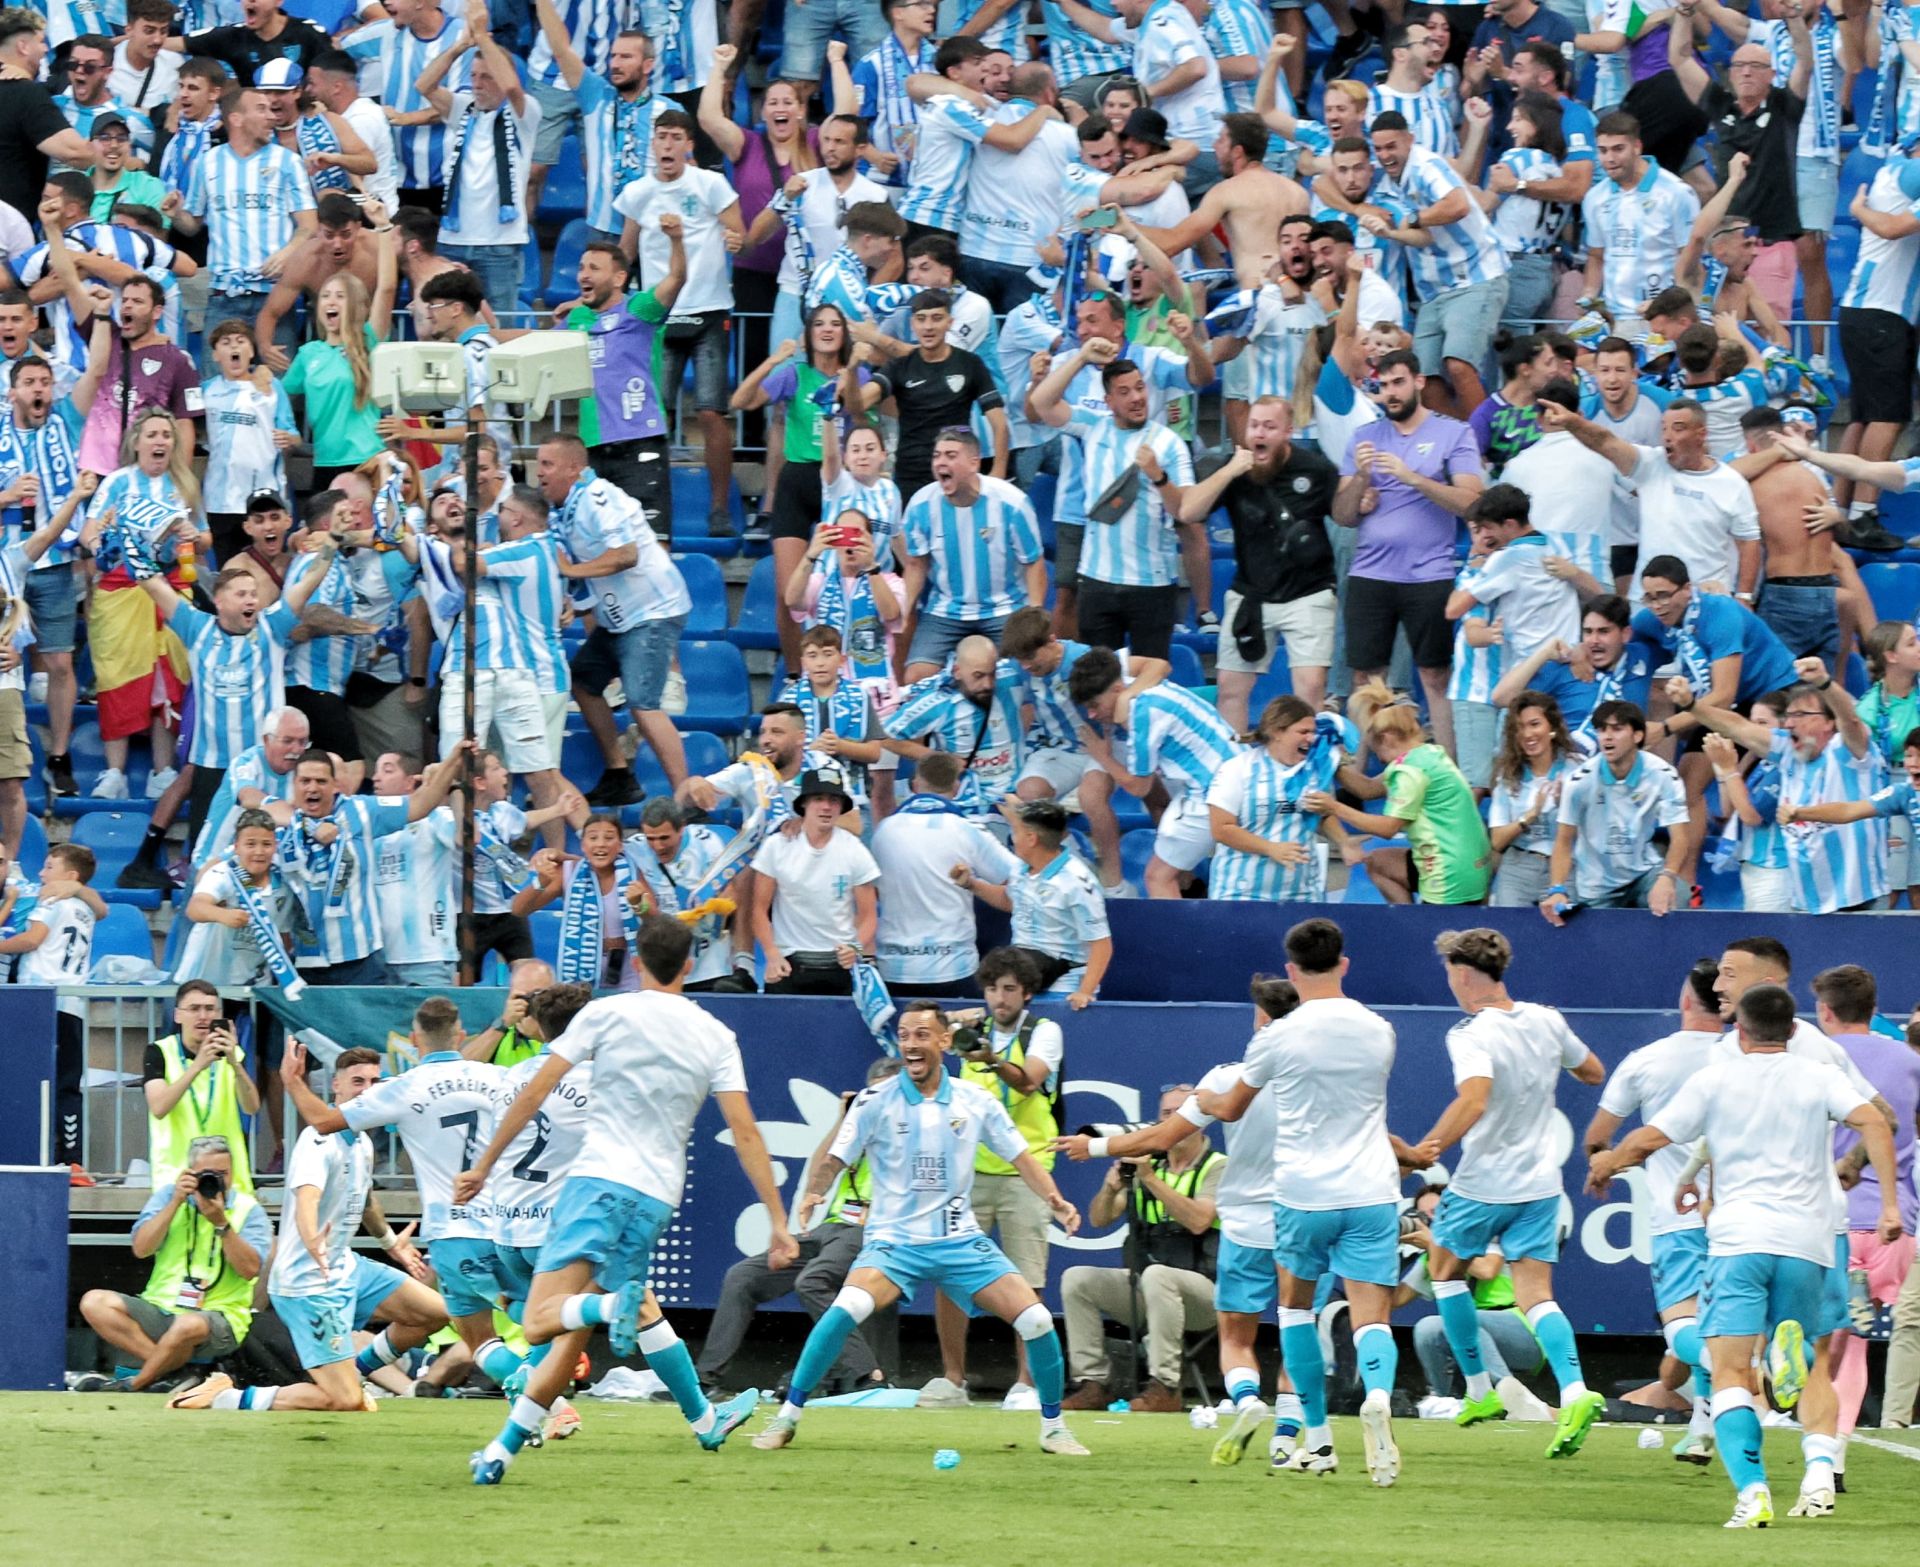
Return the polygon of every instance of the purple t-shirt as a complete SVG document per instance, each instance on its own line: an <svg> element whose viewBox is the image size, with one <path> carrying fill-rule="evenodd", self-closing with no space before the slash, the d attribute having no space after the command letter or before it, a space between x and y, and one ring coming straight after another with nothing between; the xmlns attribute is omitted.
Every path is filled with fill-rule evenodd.
<svg viewBox="0 0 1920 1567"><path fill-rule="evenodd" d="M1920 1105L1920 1055L1903 1041L1871 1033L1832 1036L1893 1111L1898 1188L1897 1201L1903 1222L1911 1234L1920 1204L1914 1184L1915 1130L1916 1107ZM1847 1193L1849 1227L1856 1230L1873 1230L1879 1219L1881 1196L1878 1180L1870 1164L1858 1184ZM1836 1131L1835 1158L1848 1154L1859 1141L1858 1133L1843 1127Z"/></svg>
<svg viewBox="0 0 1920 1567"><path fill-rule="evenodd" d="M1402 583L1452 581L1456 573L1455 550L1457 518L1410 486L1375 469L1374 485L1379 497L1376 510L1360 519L1350 575ZM1340 467L1344 476L1357 472L1352 452L1363 442L1371 443L1377 452L1399 457L1416 475L1441 482L1463 475L1484 475L1483 462L1471 428L1460 421L1428 411L1411 432L1403 433L1389 420L1381 419L1357 428Z"/></svg>
<svg viewBox="0 0 1920 1567"><path fill-rule="evenodd" d="M749 228L780 187L798 170L775 160L771 142L763 128L747 128L741 158L733 168L733 182L740 199L742 225ZM734 270L777 274L786 248L786 228L778 224L770 236L756 246L739 254L734 260ZM807 145L817 151L817 128L809 126L806 133Z"/></svg>

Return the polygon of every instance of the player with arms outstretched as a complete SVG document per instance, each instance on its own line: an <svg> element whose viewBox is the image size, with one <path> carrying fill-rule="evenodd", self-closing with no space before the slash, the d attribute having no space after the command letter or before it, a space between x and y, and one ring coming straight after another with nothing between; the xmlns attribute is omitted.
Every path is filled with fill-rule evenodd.
<svg viewBox="0 0 1920 1567"><path fill-rule="evenodd" d="M942 1057L951 1046L951 1026L936 1002L909 1001L898 1016L901 1074L863 1090L850 1107L828 1156L818 1162L795 1217L802 1221L825 1197L840 1172L865 1156L873 1178L863 1246L835 1302L815 1323L791 1377L787 1400L754 1439L755 1448L780 1449L793 1442L807 1398L836 1362L849 1334L871 1314L930 1281L963 1306L970 1303L1010 1324L1023 1341L1041 1408L1041 1449L1052 1454L1087 1456L1062 1419L1064 1360L1051 1315L1012 1262L978 1227L971 1200L976 1151L982 1143L1007 1162L1046 1203L1068 1234L1077 1231L1081 1217L1029 1151L1024 1137L997 1098L946 1071Z"/></svg>

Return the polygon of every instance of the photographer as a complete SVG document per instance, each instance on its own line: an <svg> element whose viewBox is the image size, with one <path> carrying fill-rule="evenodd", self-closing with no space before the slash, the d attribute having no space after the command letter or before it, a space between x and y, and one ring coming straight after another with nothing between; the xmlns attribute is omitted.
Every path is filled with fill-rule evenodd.
<svg viewBox="0 0 1920 1567"><path fill-rule="evenodd" d="M244 1068L245 1058L216 988L205 980L188 980L177 988L174 1009L175 1032L148 1045L143 1065L144 1089L149 1115L149 1157L153 1190L165 1190L188 1165L188 1150L199 1138L223 1138L231 1156L231 1186L250 1195L254 1188L242 1117L256 1114L260 1107L259 1089Z"/></svg>
<svg viewBox="0 0 1920 1567"><path fill-rule="evenodd" d="M194 1136L185 1150L186 1169L156 1188L132 1229L133 1254L154 1260L148 1284L138 1297L100 1288L86 1293L79 1304L83 1317L118 1354L119 1367L139 1366L132 1375L82 1377L76 1391L144 1391L189 1363L209 1364L235 1354L252 1324L255 1282L274 1240L267 1212L235 1183L235 1160L224 1136Z"/></svg>
<svg viewBox="0 0 1920 1567"><path fill-rule="evenodd" d="M1103 1316L1124 1322L1144 1320L1150 1383L1128 1406L1134 1412L1178 1412L1183 1406L1180 1391L1184 1332L1212 1328L1218 1236L1217 1194L1227 1162L1198 1127L1163 1155L1118 1159L1089 1208L1089 1223L1099 1227L1126 1215L1129 1225L1126 1268L1074 1267L1063 1276L1062 1289L1071 1372L1079 1384L1062 1406L1071 1409L1105 1409L1109 1402L1109 1369ZM1158 1103L1161 1120L1178 1112L1192 1085L1168 1086Z"/></svg>
<svg viewBox="0 0 1920 1567"><path fill-rule="evenodd" d="M1003 1103L1037 1164L1053 1169L1064 1040L1058 1023L1032 1015L1029 1005L1040 986L1040 969L1032 952L1007 946L987 953L975 975L987 1002L985 1009L951 1014L954 1047L965 1063L961 1079L978 1085ZM983 1233L995 1234L1002 1249L1037 1293L1045 1290L1049 1259L1051 1212L1009 1163L983 1147L976 1151L971 1201L974 1216ZM918 1407L965 1407L967 1314L946 1295L937 1294L935 1308L944 1373L921 1390ZM1022 1341L1017 1338L1018 1374L1001 1407L1010 1411L1038 1408Z"/></svg>
<svg viewBox="0 0 1920 1567"><path fill-rule="evenodd" d="M753 1315L759 1307L790 1294L796 1295L815 1322L834 1302L863 1244L865 1215L872 1193L872 1173L863 1159L848 1169L834 1190L821 1222L798 1237L798 1261L784 1269L771 1268L765 1255L747 1257L729 1268L697 1366L701 1386L712 1390L720 1387L727 1367L744 1341ZM830 1381L833 1392L860 1391L888 1384L872 1345L877 1316L848 1337ZM857 1092L842 1093L839 1116L809 1161L801 1182L805 1191L813 1168L832 1146ZM886 1081L901 1070L898 1059L874 1060L865 1076L868 1085ZM897 1345L897 1313L886 1313L890 1339Z"/></svg>

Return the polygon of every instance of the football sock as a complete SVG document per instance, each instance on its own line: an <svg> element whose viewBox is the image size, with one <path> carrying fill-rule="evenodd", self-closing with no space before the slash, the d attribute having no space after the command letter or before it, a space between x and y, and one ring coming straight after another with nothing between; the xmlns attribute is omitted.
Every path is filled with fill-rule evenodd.
<svg viewBox="0 0 1920 1567"><path fill-rule="evenodd" d="M1276 1394L1274 1402L1274 1427L1276 1435L1289 1436L1299 1436L1304 1424L1304 1413L1302 1402L1297 1393L1289 1391Z"/></svg>
<svg viewBox="0 0 1920 1567"><path fill-rule="evenodd" d="M504 1385L506 1381L522 1364L521 1358L505 1345L504 1341L496 1337L485 1342L474 1354L474 1362L484 1374L498 1385Z"/></svg>
<svg viewBox="0 0 1920 1567"><path fill-rule="evenodd" d="M1376 1392L1391 1394L1397 1369L1398 1351L1391 1329L1386 1323L1369 1323L1356 1328L1354 1338L1354 1346L1363 1383L1369 1394Z"/></svg>
<svg viewBox="0 0 1920 1567"><path fill-rule="evenodd" d="M710 1430L715 1418L710 1403L703 1392L691 1357L671 1324L664 1317L639 1331L637 1338L638 1350L648 1366L664 1382L684 1417L700 1431Z"/></svg>
<svg viewBox="0 0 1920 1567"><path fill-rule="evenodd" d="M1556 1303L1550 1300L1537 1304L1528 1310L1527 1316L1542 1351L1557 1379L1564 1402L1583 1395L1587 1391L1571 1324Z"/></svg>
<svg viewBox="0 0 1920 1567"><path fill-rule="evenodd" d="M1287 1374L1299 1396L1307 1423L1312 1428L1325 1431L1327 1420L1324 1359L1311 1310L1283 1308L1279 1311L1281 1347Z"/></svg>
<svg viewBox="0 0 1920 1567"><path fill-rule="evenodd" d="M538 1433L550 1410L525 1395L521 1395L513 1401L509 1415L499 1435L486 1449L486 1456L510 1461L522 1448L528 1439Z"/></svg>
<svg viewBox="0 0 1920 1567"><path fill-rule="evenodd" d="M1767 1482L1762 1457L1762 1431L1752 1394L1742 1387L1716 1390L1712 1398L1716 1448L1737 1493L1743 1492L1750 1486Z"/></svg>
<svg viewBox="0 0 1920 1567"><path fill-rule="evenodd" d="M795 1413L804 1406L807 1398L836 1362L848 1338L856 1326L855 1317L836 1301L820 1317L809 1334L789 1383L788 1399ZM1039 1369L1035 1366L1036 1386Z"/></svg>
<svg viewBox="0 0 1920 1567"><path fill-rule="evenodd" d="M561 1305L561 1326L568 1331L606 1324L611 1318L617 1296L611 1293L588 1293L568 1297Z"/></svg>
<svg viewBox="0 0 1920 1567"><path fill-rule="evenodd" d="M355 1359L356 1370L364 1377L396 1362L401 1354L392 1347L388 1330L383 1329L366 1345L359 1350Z"/></svg>
<svg viewBox="0 0 1920 1567"><path fill-rule="evenodd" d="M1049 1421L1059 1419L1064 1391L1064 1363L1060 1339L1044 1307L1037 1305L1028 1309L1015 1324L1024 1342L1035 1389L1040 1401L1043 1418ZM1029 1318L1044 1318L1044 1331L1029 1335L1036 1323Z"/></svg>
<svg viewBox="0 0 1920 1567"><path fill-rule="evenodd" d="M1480 1351L1478 1314L1467 1283L1461 1280L1434 1282L1434 1296L1449 1347L1465 1380L1469 1399L1483 1398L1492 1388L1492 1380Z"/></svg>
<svg viewBox="0 0 1920 1567"><path fill-rule="evenodd" d="M1801 1447L1806 1470L1802 1485L1832 1485L1832 1475L1837 1471L1842 1444L1840 1438L1809 1433L1803 1436Z"/></svg>
<svg viewBox="0 0 1920 1567"><path fill-rule="evenodd" d="M1244 1410L1259 1402L1259 1383L1257 1370L1251 1367L1233 1367L1225 1373L1226 1394L1238 1410Z"/></svg>

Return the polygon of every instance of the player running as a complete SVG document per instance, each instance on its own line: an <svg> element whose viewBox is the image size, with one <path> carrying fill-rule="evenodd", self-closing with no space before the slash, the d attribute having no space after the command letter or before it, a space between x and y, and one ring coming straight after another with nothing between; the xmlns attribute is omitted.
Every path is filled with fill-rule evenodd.
<svg viewBox="0 0 1920 1567"><path fill-rule="evenodd" d="M1593 1160L1588 1189L1603 1197L1612 1177L1669 1145L1704 1138L1714 1154L1714 1201L1707 1223L1709 1249L1702 1331L1711 1360L1715 1443L1738 1497L1728 1528L1765 1528L1773 1521L1756 1398L1755 1354L1767 1334L1779 1325L1817 1321L1832 1255L1831 1155L1833 1122L1858 1131L1883 1193L1877 1236L1890 1243L1903 1233L1896 1195L1897 1172L1893 1141L1885 1119L1836 1067L1787 1049L1796 1022L1792 997L1782 986L1761 983L1744 991L1735 1009L1739 1057L1717 1060L1690 1078L1650 1123ZM1812 1369L1807 1394L1826 1376L1823 1355Z"/></svg>
<svg viewBox="0 0 1920 1567"><path fill-rule="evenodd" d="M682 994L692 967L692 932L676 919L650 915L641 924L637 946L641 991L591 1002L575 1016L563 1037L550 1042L540 1066L501 1114L487 1149L454 1182L455 1201L474 1202L498 1163L576 1065L592 1062L595 1068L583 1142L554 1205L534 1272L523 1323L529 1342L551 1346L545 1358L531 1367L500 1434L469 1459L475 1484L499 1485L511 1460L540 1432L595 1326L606 1325L616 1355L640 1354L665 1383L703 1448L714 1451L754 1409L759 1391L750 1388L718 1408L702 1393L693 1361L646 1286L652 1251L666 1231L685 1190L687 1144L701 1104L712 1095L731 1133L736 1156L770 1218L769 1265L777 1269L795 1262L798 1252L758 1126L751 1111L737 1037Z"/></svg>
<svg viewBox="0 0 1920 1567"><path fill-rule="evenodd" d="M1705 1465L1713 1459L1711 1378L1697 1317L1707 1258L1705 1219L1697 1205L1683 1210L1674 1200L1687 1159L1686 1150L1666 1147L1646 1160L1651 1240L1651 1276L1655 1304L1670 1353L1692 1369L1693 1407L1688 1433L1674 1448L1675 1460ZM1722 1022L1715 987L1719 969L1712 958L1701 958L1692 965L1679 997L1681 1030L1629 1053L1610 1077L1583 1140L1590 1162L1609 1149L1624 1120L1636 1113L1649 1125L1693 1075L1719 1056Z"/></svg>
<svg viewBox="0 0 1920 1567"><path fill-rule="evenodd" d="M1274 1097L1270 1086L1257 1094L1245 1115L1225 1129L1227 1167L1216 1194L1220 1242L1215 1288L1218 1349L1223 1381L1237 1414L1232 1427L1215 1442L1210 1461L1221 1467L1238 1464L1269 1410L1260 1397L1255 1341L1261 1317L1277 1305L1278 1285L1273 1253ZM1164 1152L1214 1121L1190 1094L1175 1112L1153 1126L1107 1138L1078 1134L1057 1138L1054 1147L1076 1161L1104 1157L1121 1158ZM1279 1371L1269 1458L1278 1467L1295 1451L1303 1423L1302 1405L1283 1368ZM1297 1008L1299 996L1290 982L1258 975L1251 983L1256 1033ZM1240 1062L1217 1065L1201 1078L1196 1091L1224 1094L1239 1080Z"/></svg>
<svg viewBox="0 0 1920 1567"><path fill-rule="evenodd" d="M1552 1268L1558 1256L1562 1181L1554 1128L1556 1078L1562 1068L1590 1087L1603 1082L1605 1069L1554 1008L1512 1000L1503 982L1513 955L1509 939L1492 928L1443 933L1436 941L1455 999L1469 1018L1450 1029L1447 1042L1457 1094L1416 1148L1419 1165L1430 1166L1457 1141L1462 1154L1435 1216L1429 1268L1446 1337L1467 1384L1457 1423L1466 1426L1506 1415L1480 1352L1478 1319L1467 1278L1469 1266L1497 1242L1511 1267L1515 1295L1560 1385L1561 1407L1548 1458L1572 1456L1605 1406L1602 1396L1587 1389L1571 1325L1552 1295Z"/></svg>
<svg viewBox="0 0 1920 1567"><path fill-rule="evenodd" d="M1041 1449L1047 1453L1088 1456L1062 1419L1064 1360L1051 1315L1008 1257L978 1227L970 1197L977 1148L982 1144L1012 1165L1031 1190L1040 1195L1068 1234L1077 1231L1081 1217L1029 1151L1024 1137L996 1097L946 1072L943 1057L951 1045L951 1026L936 1002L907 1001L897 1021L902 1073L864 1089L849 1108L828 1155L818 1162L795 1214L799 1223L823 1200L841 1171L865 1156L873 1190L863 1245L835 1301L814 1325L790 1379L787 1400L752 1441L756 1449L781 1449L793 1443L807 1398L836 1362L849 1335L873 1314L929 1280L962 1307L970 1303L1010 1324L1022 1340L1041 1407Z"/></svg>
<svg viewBox="0 0 1920 1567"><path fill-rule="evenodd" d="M1412 1151L1386 1130L1386 1094L1397 1042L1391 1023L1342 992L1347 966L1340 927L1329 919L1313 918L1294 925L1286 934L1287 974L1300 999L1298 1007L1256 1034L1237 1077L1224 1092L1198 1091L1194 1101L1201 1112L1229 1124L1245 1118L1263 1089L1272 1083L1274 1234L1281 1344L1286 1371L1304 1406L1306 1429L1301 1447L1274 1465L1275 1470L1328 1475L1337 1469L1326 1405L1326 1371L1312 1309L1317 1281L1330 1270L1344 1281L1365 1394L1360 1413L1368 1475L1375 1485L1392 1486L1399 1475L1400 1455L1391 1433L1390 1408L1398 1352L1388 1323L1398 1274L1399 1166L1413 1164Z"/></svg>

